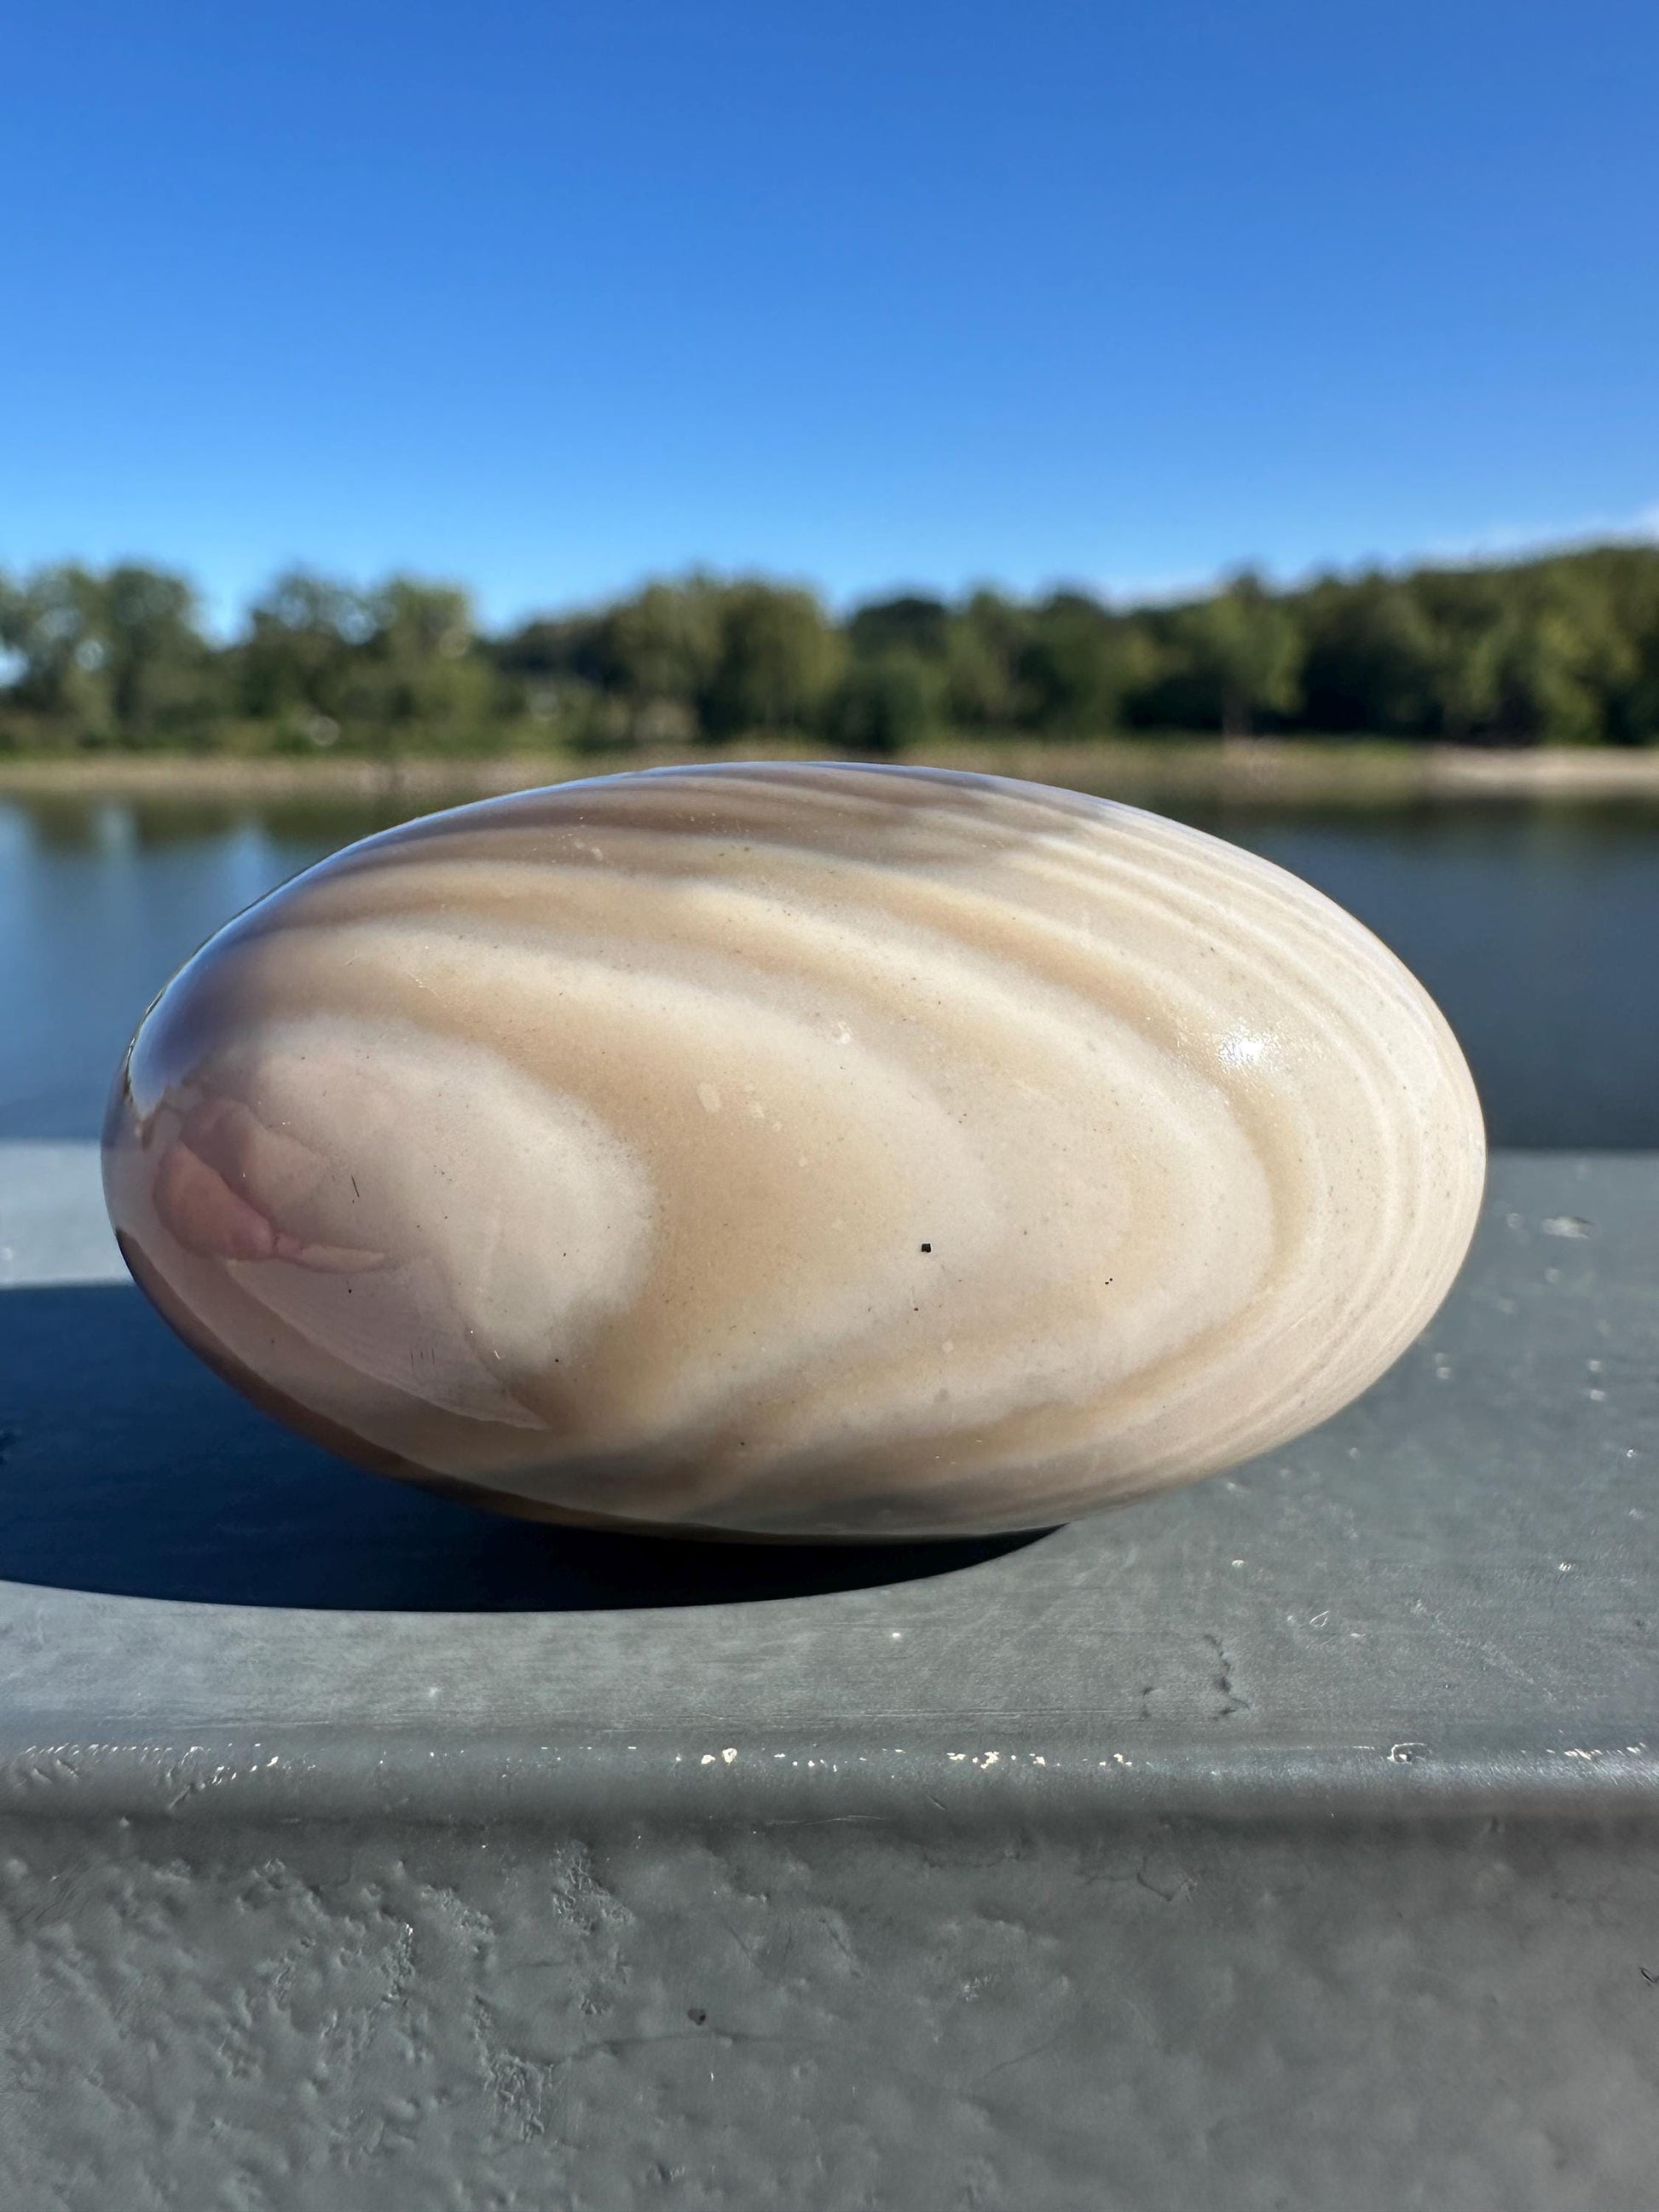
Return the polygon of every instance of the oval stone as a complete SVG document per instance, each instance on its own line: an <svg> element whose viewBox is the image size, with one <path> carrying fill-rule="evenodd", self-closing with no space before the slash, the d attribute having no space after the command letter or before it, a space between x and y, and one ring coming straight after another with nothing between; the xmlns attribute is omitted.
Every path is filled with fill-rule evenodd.
<svg viewBox="0 0 1659 2212"><path fill-rule="evenodd" d="M312 869L233 921L179 974L143 1020L118 1078L106 1130L105 1188L123 1250L139 1284L187 1342L255 1401L360 1463L534 1517L709 1534L864 1539L1029 1528L1266 1452L1334 1412L1383 1371L1435 1312L1466 1253L1483 1190L1484 1134L1472 1080L1448 1025L1412 975L1355 920L1289 873L1206 835L1127 806L988 776L850 766L762 765L628 774L468 806L367 840Z"/></svg>

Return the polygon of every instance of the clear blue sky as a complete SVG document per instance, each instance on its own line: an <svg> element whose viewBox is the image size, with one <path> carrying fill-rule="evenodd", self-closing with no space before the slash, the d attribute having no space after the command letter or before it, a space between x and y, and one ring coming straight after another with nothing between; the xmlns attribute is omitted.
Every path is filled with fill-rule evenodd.
<svg viewBox="0 0 1659 2212"><path fill-rule="evenodd" d="M811 576L838 599L894 585L1074 580L1115 591L1165 588L1251 559L1275 571L1659 526L1659 11L1651 0L287 0L283 6L61 4L13 11L0 85L5 234L0 256L0 563L144 552L191 570L220 613L296 556L362 578L399 566L471 580L490 617L591 596L698 561Z"/></svg>

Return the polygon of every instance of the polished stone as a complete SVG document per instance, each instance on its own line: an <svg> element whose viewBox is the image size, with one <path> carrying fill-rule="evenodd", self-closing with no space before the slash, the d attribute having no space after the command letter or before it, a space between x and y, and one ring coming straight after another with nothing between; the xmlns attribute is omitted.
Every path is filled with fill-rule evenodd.
<svg viewBox="0 0 1659 2212"><path fill-rule="evenodd" d="M132 1272L186 1340L257 1401L362 1463L537 1516L730 1534L893 1536L1034 1527L1255 1455L1334 1413L1389 1365L1439 1305L1472 1236L1485 1173L1480 1110L1455 1040L1419 985L1357 921L1286 873L1210 837L1139 811L1031 785L909 769L781 766L690 769L562 787L435 816L339 854L232 922L171 984L141 1025L113 1094L105 1147L109 1209Z"/></svg>

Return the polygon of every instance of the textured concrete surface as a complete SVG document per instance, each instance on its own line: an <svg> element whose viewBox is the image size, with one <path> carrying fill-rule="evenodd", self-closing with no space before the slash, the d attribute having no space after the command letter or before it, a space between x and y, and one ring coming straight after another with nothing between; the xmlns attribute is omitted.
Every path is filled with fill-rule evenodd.
<svg viewBox="0 0 1659 2212"><path fill-rule="evenodd" d="M179 1352L127 1290L21 1279L0 1298L0 2205L341 2212L445 2206L1351 2208L1650 2207L1659 2165L1659 1673L1655 1665L1659 1162L1500 1158L1474 1262L1449 1310L1393 1376L1324 1431L1230 1477L995 1554L720 1555L684 1566L615 1542L522 1551L520 1533L354 1474L270 1429Z"/></svg>
<svg viewBox="0 0 1659 2212"><path fill-rule="evenodd" d="M217 1820L88 1832L40 1819L15 1826L0 1863L5 2096L0 2198L12 2208L341 2208L341 2212L544 2208L1076 2208L1076 2212L1270 2212L1270 2207L1645 2210L1654 2203L1655 2117L1659 1957L1651 1859L1613 1831L1460 1823L1405 1828L1134 1821L1048 1832L995 1823L854 1824L823 1821L699 1829L619 1822L416 1827L384 1821L279 1829Z"/></svg>

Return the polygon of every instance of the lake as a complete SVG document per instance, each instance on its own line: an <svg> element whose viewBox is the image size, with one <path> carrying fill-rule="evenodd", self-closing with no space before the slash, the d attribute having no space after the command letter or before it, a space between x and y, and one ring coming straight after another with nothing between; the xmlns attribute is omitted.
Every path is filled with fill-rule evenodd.
<svg viewBox="0 0 1659 2212"><path fill-rule="evenodd" d="M1626 799L1603 803L1458 803L1345 811L1182 805L1182 817L1261 853L1316 884L1365 921L1424 980L1456 1029L1475 1073L1495 1145L1549 1148L1659 1148L1659 806ZM174 969L226 919L277 883L340 845L398 818L396 811L339 805L200 805L0 800L0 1139L90 1137L97 1134L108 1079L139 1014Z"/></svg>

